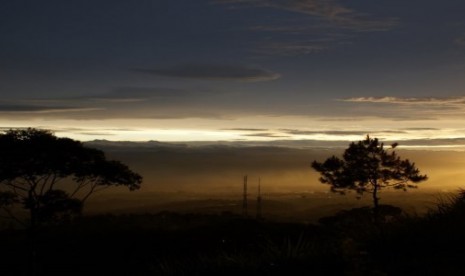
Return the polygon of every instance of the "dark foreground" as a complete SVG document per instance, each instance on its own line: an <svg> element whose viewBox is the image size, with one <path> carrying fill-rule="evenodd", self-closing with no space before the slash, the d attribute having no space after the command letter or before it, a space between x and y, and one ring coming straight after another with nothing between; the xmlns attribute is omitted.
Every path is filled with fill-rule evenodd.
<svg viewBox="0 0 465 276"><path fill-rule="evenodd" d="M383 219L375 223L368 208L360 208L342 212L333 217L322 219L320 224L281 223L242 217L227 212L219 215L162 213L150 215L112 215L85 217L66 224L43 227L37 237L37 263L34 275L247 275L297 275L303 273L307 275L462 275L465 270L463 259L465 224L465 195L461 195L438 204L437 209L422 217L400 215L397 208L385 207ZM1 254L0 275L30 275L28 262L30 245L24 230L4 230L0 232Z"/></svg>

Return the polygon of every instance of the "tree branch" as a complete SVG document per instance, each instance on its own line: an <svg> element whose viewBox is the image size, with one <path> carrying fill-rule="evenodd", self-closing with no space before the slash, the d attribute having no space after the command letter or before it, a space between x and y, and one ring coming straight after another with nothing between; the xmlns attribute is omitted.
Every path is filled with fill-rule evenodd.
<svg viewBox="0 0 465 276"><path fill-rule="evenodd" d="M398 182L386 184L387 187L391 187L403 184L405 184L409 181L405 180L403 180Z"/></svg>
<svg viewBox="0 0 465 276"><path fill-rule="evenodd" d="M82 203L84 203L89 197L93 192L94 194L94 192L98 185L97 183L99 182L95 181L93 182L95 183L91 183L91 187L88 193L81 199Z"/></svg>
<svg viewBox="0 0 465 276"><path fill-rule="evenodd" d="M5 211L8 215L9 216L0 216L1 217L14 220L15 221L24 227L27 227L27 224L22 221L15 216L14 215L7 207L2 206L2 208L1 209Z"/></svg>
<svg viewBox="0 0 465 276"><path fill-rule="evenodd" d="M51 191L56 183L58 182L57 180L57 176L55 172L53 175L53 177L48 191Z"/></svg>
<svg viewBox="0 0 465 276"><path fill-rule="evenodd" d="M43 178L43 182L40 192L41 195L45 194L44 193L45 188L48 182L51 175L49 173L47 176Z"/></svg>
<svg viewBox="0 0 465 276"><path fill-rule="evenodd" d="M27 192L28 191L27 189L14 184L10 182L9 183L5 183L6 186L9 186L13 188L14 189L16 189Z"/></svg>
<svg viewBox="0 0 465 276"><path fill-rule="evenodd" d="M78 182L78 186L75 189L71 194L70 197L72 197L76 195L80 190L87 186L91 183L91 180L86 181L86 180L81 181L83 182Z"/></svg>

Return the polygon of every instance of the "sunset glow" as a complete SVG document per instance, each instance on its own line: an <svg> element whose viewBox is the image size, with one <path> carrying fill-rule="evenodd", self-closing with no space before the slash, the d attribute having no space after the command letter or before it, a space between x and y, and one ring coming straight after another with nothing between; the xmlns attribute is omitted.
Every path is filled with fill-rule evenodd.
<svg viewBox="0 0 465 276"><path fill-rule="evenodd" d="M58 136L64 136L84 141L98 140L119 141L154 141L169 142L192 141L280 141L284 140L353 141L358 140L367 135L377 137L382 140L402 142L412 140L423 140L415 146L427 148L428 146L461 147L464 143L465 131L460 120L410 121L401 122L374 118L368 118L338 121L337 119L300 117L294 116L270 117L261 116L259 117L248 117L232 120L210 119L167 119L163 120L147 119L69 120L58 119L52 120L10 120L3 123L3 129L33 127L53 130ZM419 125L426 127L415 127Z"/></svg>
<svg viewBox="0 0 465 276"><path fill-rule="evenodd" d="M465 0L135 0L3 0L0 7L0 135L0 275L340 275L464 275L465 221Z"/></svg>
<svg viewBox="0 0 465 276"><path fill-rule="evenodd" d="M382 1L375 5L355 2L328 1L218 0L193 1L178 0L174 1L144 1L136 5L126 1L113 1L111 5L94 5L84 2L69 7L65 2L46 5L33 2L26 5L11 2L0 11L4 23L0 29L4 43L0 44L1 71L0 128L33 127L51 129L58 135L82 140L175 141L265 141L290 140L353 141L370 134L384 140L449 139L445 145L462 144L461 138L465 138L465 80L463 76L465 61L463 3L446 2L438 9L434 1L424 1L420 10L415 3L402 2L403 8L399 9L389 1Z"/></svg>

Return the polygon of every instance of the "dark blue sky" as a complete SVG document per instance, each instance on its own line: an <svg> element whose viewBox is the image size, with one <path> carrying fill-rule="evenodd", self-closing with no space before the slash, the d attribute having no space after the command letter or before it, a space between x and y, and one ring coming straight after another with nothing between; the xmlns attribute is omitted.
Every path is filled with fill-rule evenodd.
<svg viewBox="0 0 465 276"><path fill-rule="evenodd" d="M116 128L140 127L139 132L127 139L155 139L159 129L181 131L177 140L187 139L182 131L188 129L197 133L214 133L213 139L239 139L252 133L230 133L225 128L258 128L262 124L268 130L262 138L275 136L326 139L328 131L343 127L351 130L387 132L379 124L400 129L415 126L438 129L435 133L409 133L398 137L461 136L463 131L459 126L463 123L465 77L465 2L457 0L438 1L287 0L228 0L52 1L16 1L2 1L0 12L0 92L0 120L5 127L30 125L56 128L74 126L76 136L79 131L88 133L107 125L111 131L98 132L118 135ZM316 128L322 134L297 137L282 131L290 125L296 129ZM356 120L358 124L340 124L348 120ZM176 134L170 134L169 140L176 140ZM197 139L206 139L203 134Z"/></svg>

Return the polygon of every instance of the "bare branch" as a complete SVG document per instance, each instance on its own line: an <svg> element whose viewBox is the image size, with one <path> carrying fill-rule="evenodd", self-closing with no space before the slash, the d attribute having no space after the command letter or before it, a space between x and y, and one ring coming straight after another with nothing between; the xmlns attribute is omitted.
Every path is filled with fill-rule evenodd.
<svg viewBox="0 0 465 276"><path fill-rule="evenodd" d="M27 189L14 184L11 182L7 183L4 184L7 186L9 186L16 190L16 189L19 190L24 191L28 191Z"/></svg>
<svg viewBox="0 0 465 276"><path fill-rule="evenodd" d="M53 177L51 183L49 187L49 191L51 191L56 183L58 182L57 179L57 174L55 173L54 172Z"/></svg>
<svg viewBox="0 0 465 276"><path fill-rule="evenodd" d="M45 194L44 193L45 187L46 187L50 177L52 176L49 173L47 176L43 178L43 182L40 192L41 195Z"/></svg>
<svg viewBox="0 0 465 276"><path fill-rule="evenodd" d="M28 227L26 226L28 225L15 216L14 215L11 210L10 210L6 207L5 208L4 206L0 208L5 211L8 215L9 216L1 216L1 217L14 220L15 221L24 227Z"/></svg>
<svg viewBox="0 0 465 276"><path fill-rule="evenodd" d="M101 186L99 188L101 189L97 189L97 187L94 191L94 193L96 193L107 189L111 187L106 185L105 186Z"/></svg>
<svg viewBox="0 0 465 276"><path fill-rule="evenodd" d="M81 200L83 203L89 198L92 193L94 193L99 185L98 186L98 181L96 180L90 183L90 187L91 187L89 191Z"/></svg>

